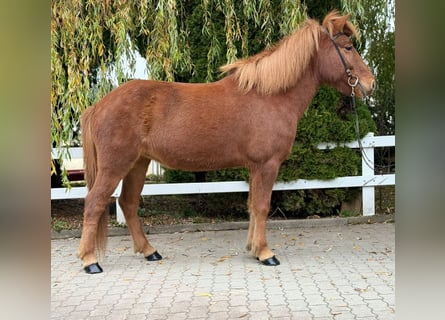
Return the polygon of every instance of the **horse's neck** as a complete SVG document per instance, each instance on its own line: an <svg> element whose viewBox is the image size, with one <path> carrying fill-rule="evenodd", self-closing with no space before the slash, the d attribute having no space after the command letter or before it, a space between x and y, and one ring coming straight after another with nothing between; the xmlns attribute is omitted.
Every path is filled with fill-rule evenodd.
<svg viewBox="0 0 445 320"><path fill-rule="evenodd" d="M285 95L288 97L288 100L292 106L291 108L296 112L298 119L300 118L305 111L309 106L317 91L320 86L320 83L312 70L308 69L305 73L296 84L296 85L286 91Z"/></svg>

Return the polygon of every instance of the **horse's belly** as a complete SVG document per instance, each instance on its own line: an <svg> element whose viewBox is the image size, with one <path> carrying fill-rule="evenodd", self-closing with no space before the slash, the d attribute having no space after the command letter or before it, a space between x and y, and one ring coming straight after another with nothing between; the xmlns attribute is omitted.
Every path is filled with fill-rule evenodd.
<svg viewBox="0 0 445 320"><path fill-rule="evenodd" d="M165 158L155 159L167 168L188 171L209 171L227 168L238 167L242 166L242 164L238 162L229 160L223 161L219 159L205 158L207 159L197 158L189 158L185 157L177 158L171 158L169 157Z"/></svg>
<svg viewBox="0 0 445 320"><path fill-rule="evenodd" d="M194 147L181 144L174 147L166 147L166 146L153 149L147 154L148 157L159 162L164 166L168 168L187 171L208 171L243 166L243 162L240 153L233 148L223 147L225 148L206 148L203 146L199 147L199 146Z"/></svg>

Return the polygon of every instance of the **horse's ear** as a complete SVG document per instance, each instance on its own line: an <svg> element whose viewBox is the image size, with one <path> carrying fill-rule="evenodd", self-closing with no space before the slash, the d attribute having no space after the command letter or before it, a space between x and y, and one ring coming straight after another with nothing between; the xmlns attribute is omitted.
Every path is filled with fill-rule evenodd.
<svg viewBox="0 0 445 320"><path fill-rule="evenodd" d="M348 35L349 28L346 27L348 26L347 21L349 20L350 14L346 14L346 15L337 17L332 19L331 21L332 21L334 33L338 33L343 32L349 36L353 33L349 34Z"/></svg>
<svg viewBox="0 0 445 320"><path fill-rule="evenodd" d="M354 35L356 32L354 27L349 20L351 14L348 14L341 16L338 11L334 10L327 14L323 21L323 25L328 31L332 36L339 33L344 33L348 36Z"/></svg>

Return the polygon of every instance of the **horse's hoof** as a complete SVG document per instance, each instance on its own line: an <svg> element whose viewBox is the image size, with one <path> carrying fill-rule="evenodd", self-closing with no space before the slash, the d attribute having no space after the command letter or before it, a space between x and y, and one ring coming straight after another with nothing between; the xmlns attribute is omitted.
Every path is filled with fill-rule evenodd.
<svg viewBox="0 0 445 320"><path fill-rule="evenodd" d="M84 271L89 274L103 273L103 270L98 263L94 263L90 265L84 267Z"/></svg>
<svg viewBox="0 0 445 320"><path fill-rule="evenodd" d="M162 260L162 256L156 251L150 255L146 257L145 256L146 260L151 261L157 261Z"/></svg>
<svg viewBox="0 0 445 320"><path fill-rule="evenodd" d="M273 257L263 260L259 261L264 265L269 266L276 266L280 265L280 261L274 256L271 256Z"/></svg>

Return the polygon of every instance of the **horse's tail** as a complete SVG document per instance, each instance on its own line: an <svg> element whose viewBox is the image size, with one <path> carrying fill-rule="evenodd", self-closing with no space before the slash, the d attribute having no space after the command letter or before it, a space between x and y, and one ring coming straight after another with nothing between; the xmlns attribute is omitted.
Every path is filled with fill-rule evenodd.
<svg viewBox="0 0 445 320"><path fill-rule="evenodd" d="M81 120L82 135L83 153L84 173L87 187L90 192L93 187L97 173L97 158L96 149L91 132L91 120L94 113L94 106L91 106L82 113ZM100 218L98 224L96 236L96 247L100 255L103 254L106 248L108 217L108 205L104 212L100 213Z"/></svg>

